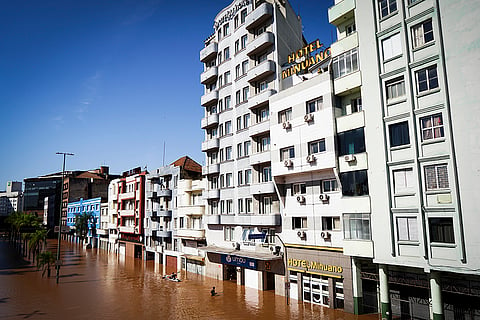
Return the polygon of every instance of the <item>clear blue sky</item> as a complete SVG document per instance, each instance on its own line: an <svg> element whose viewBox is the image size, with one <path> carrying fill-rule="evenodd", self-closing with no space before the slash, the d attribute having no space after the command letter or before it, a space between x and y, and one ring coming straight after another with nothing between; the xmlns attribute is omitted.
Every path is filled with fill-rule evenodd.
<svg viewBox="0 0 480 320"><path fill-rule="evenodd" d="M202 164L205 160L200 148L204 135L199 123L204 114L199 100L204 91L199 80L202 67L198 57L204 41L213 31L213 20L218 11L230 4L230 0L199 1L125 0L106 1L88 0L27 0L23 1L4 1L0 13L0 125L2 132L0 159L0 190L4 190L8 180L22 181L26 178L61 171L62 159L56 152L70 152L76 155L67 159L67 170L88 170L104 165L110 166L110 173L118 173L139 166L152 170L162 165L164 140L166 144L165 165L187 154ZM312 41L318 38L328 46L335 38L334 28L328 24L327 10L334 1L291 0L291 5L302 16L306 40Z"/></svg>

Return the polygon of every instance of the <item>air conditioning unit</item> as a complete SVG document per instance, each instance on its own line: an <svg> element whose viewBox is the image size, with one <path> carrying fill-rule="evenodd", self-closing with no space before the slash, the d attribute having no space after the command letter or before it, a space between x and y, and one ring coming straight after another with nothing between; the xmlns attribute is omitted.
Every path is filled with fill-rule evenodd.
<svg viewBox="0 0 480 320"><path fill-rule="evenodd" d="M293 166L293 164L292 160L288 159L286 160L284 160L284 165L285 167L289 167Z"/></svg>
<svg viewBox="0 0 480 320"><path fill-rule="evenodd" d="M319 197L320 200L323 201L328 201L329 199L329 195L327 194L320 194Z"/></svg>
<svg viewBox="0 0 480 320"><path fill-rule="evenodd" d="M311 113L307 114L304 116L304 121L307 122L313 121L314 117L315 116Z"/></svg>
<svg viewBox="0 0 480 320"><path fill-rule="evenodd" d="M298 231L297 234L297 236L301 238L305 238L306 236L306 235L305 231Z"/></svg>
<svg viewBox="0 0 480 320"><path fill-rule="evenodd" d="M328 239L332 236L331 235L329 232L325 231L322 231L324 232L321 232L321 237L324 239Z"/></svg>
<svg viewBox="0 0 480 320"><path fill-rule="evenodd" d="M290 129L291 127L291 126L290 122L286 121L288 122L283 122L282 127L283 125L283 129Z"/></svg>
<svg viewBox="0 0 480 320"><path fill-rule="evenodd" d="M281 247L279 246L270 246L270 250L272 254L277 255L279 255Z"/></svg>
<svg viewBox="0 0 480 320"><path fill-rule="evenodd" d="M307 155L306 161L309 163L315 162L316 161L316 157L313 155L309 155L308 157Z"/></svg>
<svg viewBox="0 0 480 320"><path fill-rule="evenodd" d="M305 201L305 197L301 195L300 195L296 197L297 201L297 202L302 203L306 202Z"/></svg>
<svg viewBox="0 0 480 320"><path fill-rule="evenodd" d="M236 250L240 250L240 243L236 242L235 242L233 243L232 244L233 248Z"/></svg>
<svg viewBox="0 0 480 320"><path fill-rule="evenodd" d="M355 155L345 155L344 157L344 161L347 162L352 162L356 160L356 159Z"/></svg>

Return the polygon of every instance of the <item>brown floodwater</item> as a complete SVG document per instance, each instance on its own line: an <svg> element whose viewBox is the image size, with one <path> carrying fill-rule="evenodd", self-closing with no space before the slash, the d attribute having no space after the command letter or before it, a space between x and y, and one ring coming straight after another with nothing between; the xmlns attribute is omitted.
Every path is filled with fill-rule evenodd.
<svg viewBox="0 0 480 320"><path fill-rule="evenodd" d="M193 274L181 274L182 282L177 283L161 279L163 268L152 261L146 261L130 258L121 258L101 250L83 248L71 243L64 243L62 247L63 265L60 272L60 283L56 285L54 269L51 278L42 277L41 272L16 254L7 241L0 241L0 319L160 319L346 319L378 319L377 316L363 316L359 317L319 306L293 300L287 305L284 297L277 296L272 292L263 292L239 286L234 283L221 281ZM210 297L210 289L215 286L219 296ZM49 243L49 250L56 251L56 242Z"/></svg>

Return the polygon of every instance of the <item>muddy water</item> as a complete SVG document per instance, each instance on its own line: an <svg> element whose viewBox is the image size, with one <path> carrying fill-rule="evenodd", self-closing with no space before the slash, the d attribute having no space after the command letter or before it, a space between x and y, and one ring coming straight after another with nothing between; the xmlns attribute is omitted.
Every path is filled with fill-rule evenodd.
<svg viewBox="0 0 480 320"><path fill-rule="evenodd" d="M120 259L116 256L100 250L86 250L73 244L64 244L62 248L63 264L59 285L55 283L54 270L50 279L42 278L41 273L15 255L7 242L0 241L0 319L203 319L376 319L376 317L358 317L307 303L299 303L293 299L288 307L284 297L276 296L271 292L261 292L234 284L191 274L181 274L182 282L176 283L162 279L162 269L152 262L146 262L136 259ZM211 297L209 292L212 286L216 286L219 296ZM55 242L49 244L51 250L55 252Z"/></svg>

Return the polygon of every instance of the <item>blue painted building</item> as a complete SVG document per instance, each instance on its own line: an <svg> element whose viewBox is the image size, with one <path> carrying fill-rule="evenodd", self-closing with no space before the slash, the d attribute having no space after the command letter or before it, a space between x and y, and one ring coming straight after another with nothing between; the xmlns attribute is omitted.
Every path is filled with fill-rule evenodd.
<svg viewBox="0 0 480 320"><path fill-rule="evenodd" d="M93 219L89 222L88 243L95 245L97 242L98 235L96 234L96 230L100 228L100 217L101 197L97 198L89 199L85 199L85 201L82 197L79 201L68 203L67 210L67 225L72 231L75 227L75 223L76 217L85 213L91 215ZM92 238L96 240L92 241Z"/></svg>

